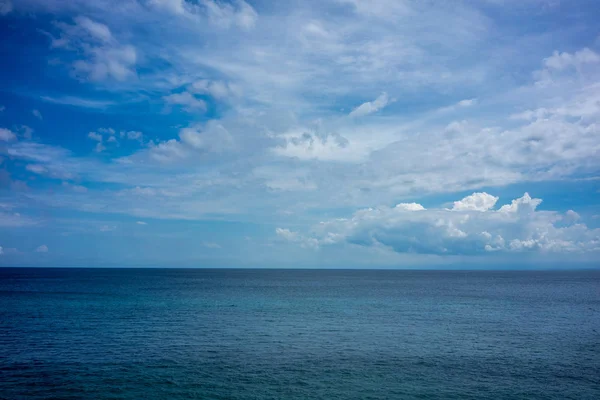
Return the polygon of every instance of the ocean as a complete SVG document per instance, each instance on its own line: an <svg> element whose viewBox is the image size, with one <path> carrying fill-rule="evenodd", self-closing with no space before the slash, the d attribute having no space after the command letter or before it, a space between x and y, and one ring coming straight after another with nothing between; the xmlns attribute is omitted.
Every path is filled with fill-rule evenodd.
<svg viewBox="0 0 600 400"><path fill-rule="evenodd" d="M108 269L0 269L0 399L449 399L600 399L600 271L406 271L322 270Z"/></svg>

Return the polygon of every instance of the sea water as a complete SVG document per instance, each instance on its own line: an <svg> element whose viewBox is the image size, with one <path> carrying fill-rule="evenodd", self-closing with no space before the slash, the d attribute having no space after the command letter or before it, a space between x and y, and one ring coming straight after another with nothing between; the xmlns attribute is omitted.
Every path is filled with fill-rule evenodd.
<svg viewBox="0 0 600 400"><path fill-rule="evenodd" d="M464 399L487 398L510 399L600 399L600 271L489 272L445 271L137 269L0 269L0 399L17 399Z"/></svg>

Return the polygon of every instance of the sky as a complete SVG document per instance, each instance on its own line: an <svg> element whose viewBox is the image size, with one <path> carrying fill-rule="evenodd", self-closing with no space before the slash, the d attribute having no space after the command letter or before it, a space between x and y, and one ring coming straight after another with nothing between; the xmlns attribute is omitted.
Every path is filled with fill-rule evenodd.
<svg viewBox="0 0 600 400"><path fill-rule="evenodd" d="M600 15L597 0L318 0L289 1L241 0L0 0L0 266L399 268L483 268L598 267L600 257Z"/></svg>

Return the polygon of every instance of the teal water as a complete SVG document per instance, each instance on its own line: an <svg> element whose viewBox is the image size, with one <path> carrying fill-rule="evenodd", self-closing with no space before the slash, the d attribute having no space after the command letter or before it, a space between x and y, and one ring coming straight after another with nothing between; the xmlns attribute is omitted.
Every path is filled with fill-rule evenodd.
<svg viewBox="0 0 600 400"><path fill-rule="evenodd" d="M482 272L290 270L220 270L0 269L0 399L464 399L487 398L512 399L600 399L600 272Z"/></svg>

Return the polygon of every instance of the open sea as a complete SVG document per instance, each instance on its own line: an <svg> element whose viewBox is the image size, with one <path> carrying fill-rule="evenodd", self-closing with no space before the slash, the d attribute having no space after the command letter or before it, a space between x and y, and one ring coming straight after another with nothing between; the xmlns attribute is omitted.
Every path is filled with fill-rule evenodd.
<svg viewBox="0 0 600 400"><path fill-rule="evenodd" d="M504 272L441 271L139 269L137 269L0 269L0 399L449 399L600 399L600 271Z"/></svg>

